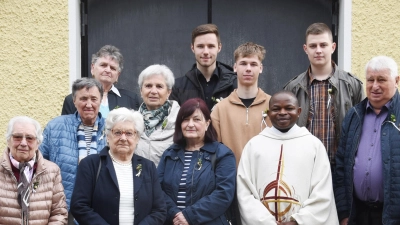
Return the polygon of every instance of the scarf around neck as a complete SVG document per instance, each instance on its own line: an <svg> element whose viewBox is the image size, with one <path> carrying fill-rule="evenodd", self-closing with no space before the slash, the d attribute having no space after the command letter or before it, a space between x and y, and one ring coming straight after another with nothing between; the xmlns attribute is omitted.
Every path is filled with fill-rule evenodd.
<svg viewBox="0 0 400 225"><path fill-rule="evenodd" d="M98 120L96 120L95 125L94 123L93 130L91 136L91 141L90 146L87 146L87 144L85 138L84 126L83 123L80 124L77 131L77 135L78 147L79 155L78 164L82 159L91 154L97 154L97 138L98 124Z"/></svg>
<svg viewBox="0 0 400 225"><path fill-rule="evenodd" d="M147 136L150 136L154 131L157 126L163 123L163 122L168 115L171 107L171 103L168 99L161 107L155 110L148 110L144 102L140 107L139 111L143 116L145 127L145 132Z"/></svg>
<svg viewBox="0 0 400 225"><path fill-rule="evenodd" d="M18 168L20 172L19 180L17 188L18 196L18 202L21 207L21 224L23 225L27 225L29 221L29 208L30 192L29 187L30 189L30 183L32 179L33 173L33 168L36 161L36 153L34 156L30 161L26 162L19 162L13 158L11 154L10 155L10 160L14 167Z"/></svg>

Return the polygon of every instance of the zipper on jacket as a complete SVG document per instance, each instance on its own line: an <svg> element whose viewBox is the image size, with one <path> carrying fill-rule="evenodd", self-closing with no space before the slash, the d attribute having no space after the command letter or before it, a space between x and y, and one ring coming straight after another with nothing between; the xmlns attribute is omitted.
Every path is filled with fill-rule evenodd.
<svg viewBox="0 0 400 225"><path fill-rule="evenodd" d="M249 109L250 108L246 107L246 125L248 125L248 119Z"/></svg>
<svg viewBox="0 0 400 225"><path fill-rule="evenodd" d="M192 175L191 190L191 194L190 192L191 196L191 205L193 205L193 189L194 183L193 185L194 179L195 165L195 163L192 168ZM199 155L198 153L197 159L199 159Z"/></svg>
<svg viewBox="0 0 400 225"><path fill-rule="evenodd" d="M351 218L352 207L354 202L354 197L352 196L350 207L350 211L348 219L349 221ZM352 162L352 167L354 167L355 163L355 155L357 151L352 155L354 156ZM356 109L355 108L355 112L359 119L361 125L361 118ZM354 184L354 173L352 168L351 179ZM357 147L359 146L361 135L359 135L357 141ZM351 192L353 196L354 186L355 185L351 185Z"/></svg>

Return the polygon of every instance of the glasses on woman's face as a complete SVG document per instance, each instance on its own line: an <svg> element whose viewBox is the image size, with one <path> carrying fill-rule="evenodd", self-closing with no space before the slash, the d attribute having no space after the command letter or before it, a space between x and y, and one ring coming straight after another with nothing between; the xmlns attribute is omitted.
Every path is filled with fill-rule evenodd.
<svg viewBox="0 0 400 225"><path fill-rule="evenodd" d="M114 136L119 138L123 136L121 135L125 134L126 137L129 138L134 138L136 136L136 132L131 130L126 130L126 131L115 129L117 130L112 129L111 131Z"/></svg>
<svg viewBox="0 0 400 225"><path fill-rule="evenodd" d="M18 133L14 133L16 134L12 134L13 141L16 142L20 142L25 138L27 143L32 143L38 138L32 135L26 135Z"/></svg>

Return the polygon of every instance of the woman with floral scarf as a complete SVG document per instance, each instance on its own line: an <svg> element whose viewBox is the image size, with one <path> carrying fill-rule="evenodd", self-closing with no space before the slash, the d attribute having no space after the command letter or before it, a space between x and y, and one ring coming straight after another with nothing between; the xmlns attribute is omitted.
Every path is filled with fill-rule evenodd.
<svg viewBox="0 0 400 225"><path fill-rule="evenodd" d="M164 150L173 144L173 136L175 128L175 123L177 114L180 108L179 104L173 100L167 100L170 94L175 81L173 73L167 66L155 64L148 67L140 73L138 80L138 83L143 101L138 111L144 116L145 131L141 136L136 152L137 154L146 158L154 162L157 167Z"/></svg>

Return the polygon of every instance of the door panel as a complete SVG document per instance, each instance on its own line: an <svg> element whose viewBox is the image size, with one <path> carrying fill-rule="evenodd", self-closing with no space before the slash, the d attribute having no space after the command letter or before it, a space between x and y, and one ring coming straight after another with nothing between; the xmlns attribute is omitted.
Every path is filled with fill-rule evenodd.
<svg viewBox="0 0 400 225"><path fill-rule="evenodd" d="M303 49L303 45L305 42L305 32L308 26L315 22L323 22L330 26L332 22L332 2L324 0L317 1L279 0L281 1L249 0L245 1L239 0L217 0L213 2L213 11L212 20L219 28L223 43L223 48L218 56L220 60L233 66L234 61L233 52L239 45L249 41L259 44L265 47L267 53L263 63L263 71L259 78L259 85L267 94L272 94L282 89L283 85L293 77L305 71L309 64L308 58Z"/></svg>
<svg viewBox="0 0 400 225"><path fill-rule="evenodd" d="M250 41L263 45L267 51L266 57L263 63L264 68L259 80L259 86L268 93L272 94L281 89L288 80L306 70L309 64L308 58L303 49L305 29L313 22L323 22L331 26L332 22L332 0L277 0L192 0L188 1L174 0L120 0L116 1L98 0L87 0L88 38L87 51L90 65L91 55L104 45L111 44L120 48L125 60L124 67L117 87L131 90L138 93L137 77L143 69L152 64L164 64L170 67L176 77L183 76L195 62L194 56L190 48L192 30L197 26L210 20L218 26L221 35L222 49L218 56L218 60L233 66L233 52L242 43ZM87 73L90 74L90 66Z"/></svg>
<svg viewBox="0 0 400 225"><path fill-rule="evenodd" d="M103 46L107 44L114 45L120 49L124 57L124 68L119 79L117 87L127 89L139 93L140 91L137 84L137 78L142 70L148 66L154 64L165 64L171 69L176 77L180 76L190 69L194 62L193 55L190 47L192 30L200 24L207 23L207 1L199 0L182 1L178 0L120 0L116 1L98 0L88 0L88 44L89 60L91 60L91 54L95 53Z"/></svg>

